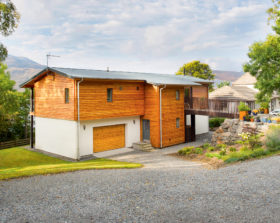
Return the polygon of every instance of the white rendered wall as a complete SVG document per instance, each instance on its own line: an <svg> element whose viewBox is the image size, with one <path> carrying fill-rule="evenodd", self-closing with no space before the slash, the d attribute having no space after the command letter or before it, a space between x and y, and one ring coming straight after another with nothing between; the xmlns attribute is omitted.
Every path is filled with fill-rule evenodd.
<svg viewBox="0 0 280 223"><path fill-rule="evenodd" d="M36 126L35 129L35 148L52 153L60 155L74 159L77 159L77 122L73 121L58 119L45 118L35 117Z"/></svg>
<svg viewBox="0 0 280 223"><path fill-rule="evenodd" d="M90 121L81 121L80 128L80 154L81 156L88 155L93 153L93 128L96 127L107 126L114 125L125 124L125 147L131 147L133 143L141 141L140 140L140 119L139 115L134 117L126 117L118 118L106 119Z"/></svg>
<svg viewBox="0 0 280 223"><path fill-rule="evenodd" d="M195 129L196 135L205 133L209 132L209 116L197 115L195 115L195 126L196 124Z"/></svg>

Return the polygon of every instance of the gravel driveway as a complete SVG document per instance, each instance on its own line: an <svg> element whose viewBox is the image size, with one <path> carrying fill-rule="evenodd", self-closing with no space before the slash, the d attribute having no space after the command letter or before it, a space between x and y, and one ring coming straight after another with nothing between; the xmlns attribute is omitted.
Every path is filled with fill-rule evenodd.
<svg viewBox="0 0 280 223"><path fill-rule="evenodd" d="M92 170L54 175L33 177L0 182L0 222L280 222L280 155L270 158L234 165L216 170L209 170L199 166L189 166L174 168L148 168L124 170Z"/></svg>

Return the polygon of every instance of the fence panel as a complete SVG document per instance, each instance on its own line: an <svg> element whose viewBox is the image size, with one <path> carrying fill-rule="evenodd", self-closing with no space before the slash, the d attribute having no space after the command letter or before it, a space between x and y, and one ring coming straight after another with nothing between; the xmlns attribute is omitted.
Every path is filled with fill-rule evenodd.
<svg viewBox="0 0 280 223"><path fill-rule="evenodd" d="M0 150L3 149L5 149L19 146L28 145L30 142L30 138L26 138L28 139L21 139L9 141L4 142L0 142Z"/></svg>

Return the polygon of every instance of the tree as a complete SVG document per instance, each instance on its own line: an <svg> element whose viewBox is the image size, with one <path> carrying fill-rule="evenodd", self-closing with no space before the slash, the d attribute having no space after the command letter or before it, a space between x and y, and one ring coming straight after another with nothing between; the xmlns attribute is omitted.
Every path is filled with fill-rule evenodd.
<svg viewBox="0 0 280 223"><path fill-rule="evenodd" d="M176 75L186 75L195 77L208 80L214 80L215 76L212 71L208 64L202 63L199 61L193 61L186 64L185 64L181 67L179 69L176 73ZM213 84L209 84L209 91L213 91Z"/></svg>
<svg viewBox="0 0 280 223"><path fill-rule="evenodd" d="M273 21L272 27L275 32L275 35L268 35L265 41L256 42L250 46L248 56L250 61L243 65L244 72L250 72L250 74L256 77L257 81L255 87L260 91L257 95L257 99L260 103L262 101L264 102L272 96L273 92L277 92L280 93L280 30L280 11L279 9L280 5L280 1L271 0L273 1L273 7L268 10L269 18L269 22Z"/></svg>
<svg viewBox="0 0 280 223"><path fill-rule="evenodd" d="M25 92L19 92L13 89L14 85L15 85L15 81L11 80L9 72L6 71L7 67L6 65L0 64L0 127L1 125L0 132L0 141L4 141L13 139L17 138L21 138L28 137L28 133L27 129L29 125L28 115L29 113L29 99L30 95L29 90L26 89Z"/></svg>
<svg viewBox="0 0 280 223"><path fill-rule="evenodd" d="M16 9L15 5L9 0L6 0L5 2L2 0L0 0L0 33L4 36L8 36L12 33L14 32L15 28L17 28L19 22L20 16ZM6 58L8 54L8 52L4 45L1 42L0 44L0 61L4 61Z"/></svg>
<svg viewBox="0 0 280 223"><path fill-rule="evenodd" d="M217 83L217 88L221 88L225 86L230 86L230 82L228 81L224 81L220 82L218 85Z"/></svg>

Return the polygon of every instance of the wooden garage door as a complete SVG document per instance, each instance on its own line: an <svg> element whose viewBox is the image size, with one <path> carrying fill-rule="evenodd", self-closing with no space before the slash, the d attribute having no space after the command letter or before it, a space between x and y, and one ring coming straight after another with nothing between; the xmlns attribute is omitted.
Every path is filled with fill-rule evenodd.
<svg viewBox="0 0 280 223"><path fill-rule="evenodd" d="M111 126L97 127L93 128L93 150L94 152L98 152L116 149L125 147L125 125L113 125Z"/></svg>

